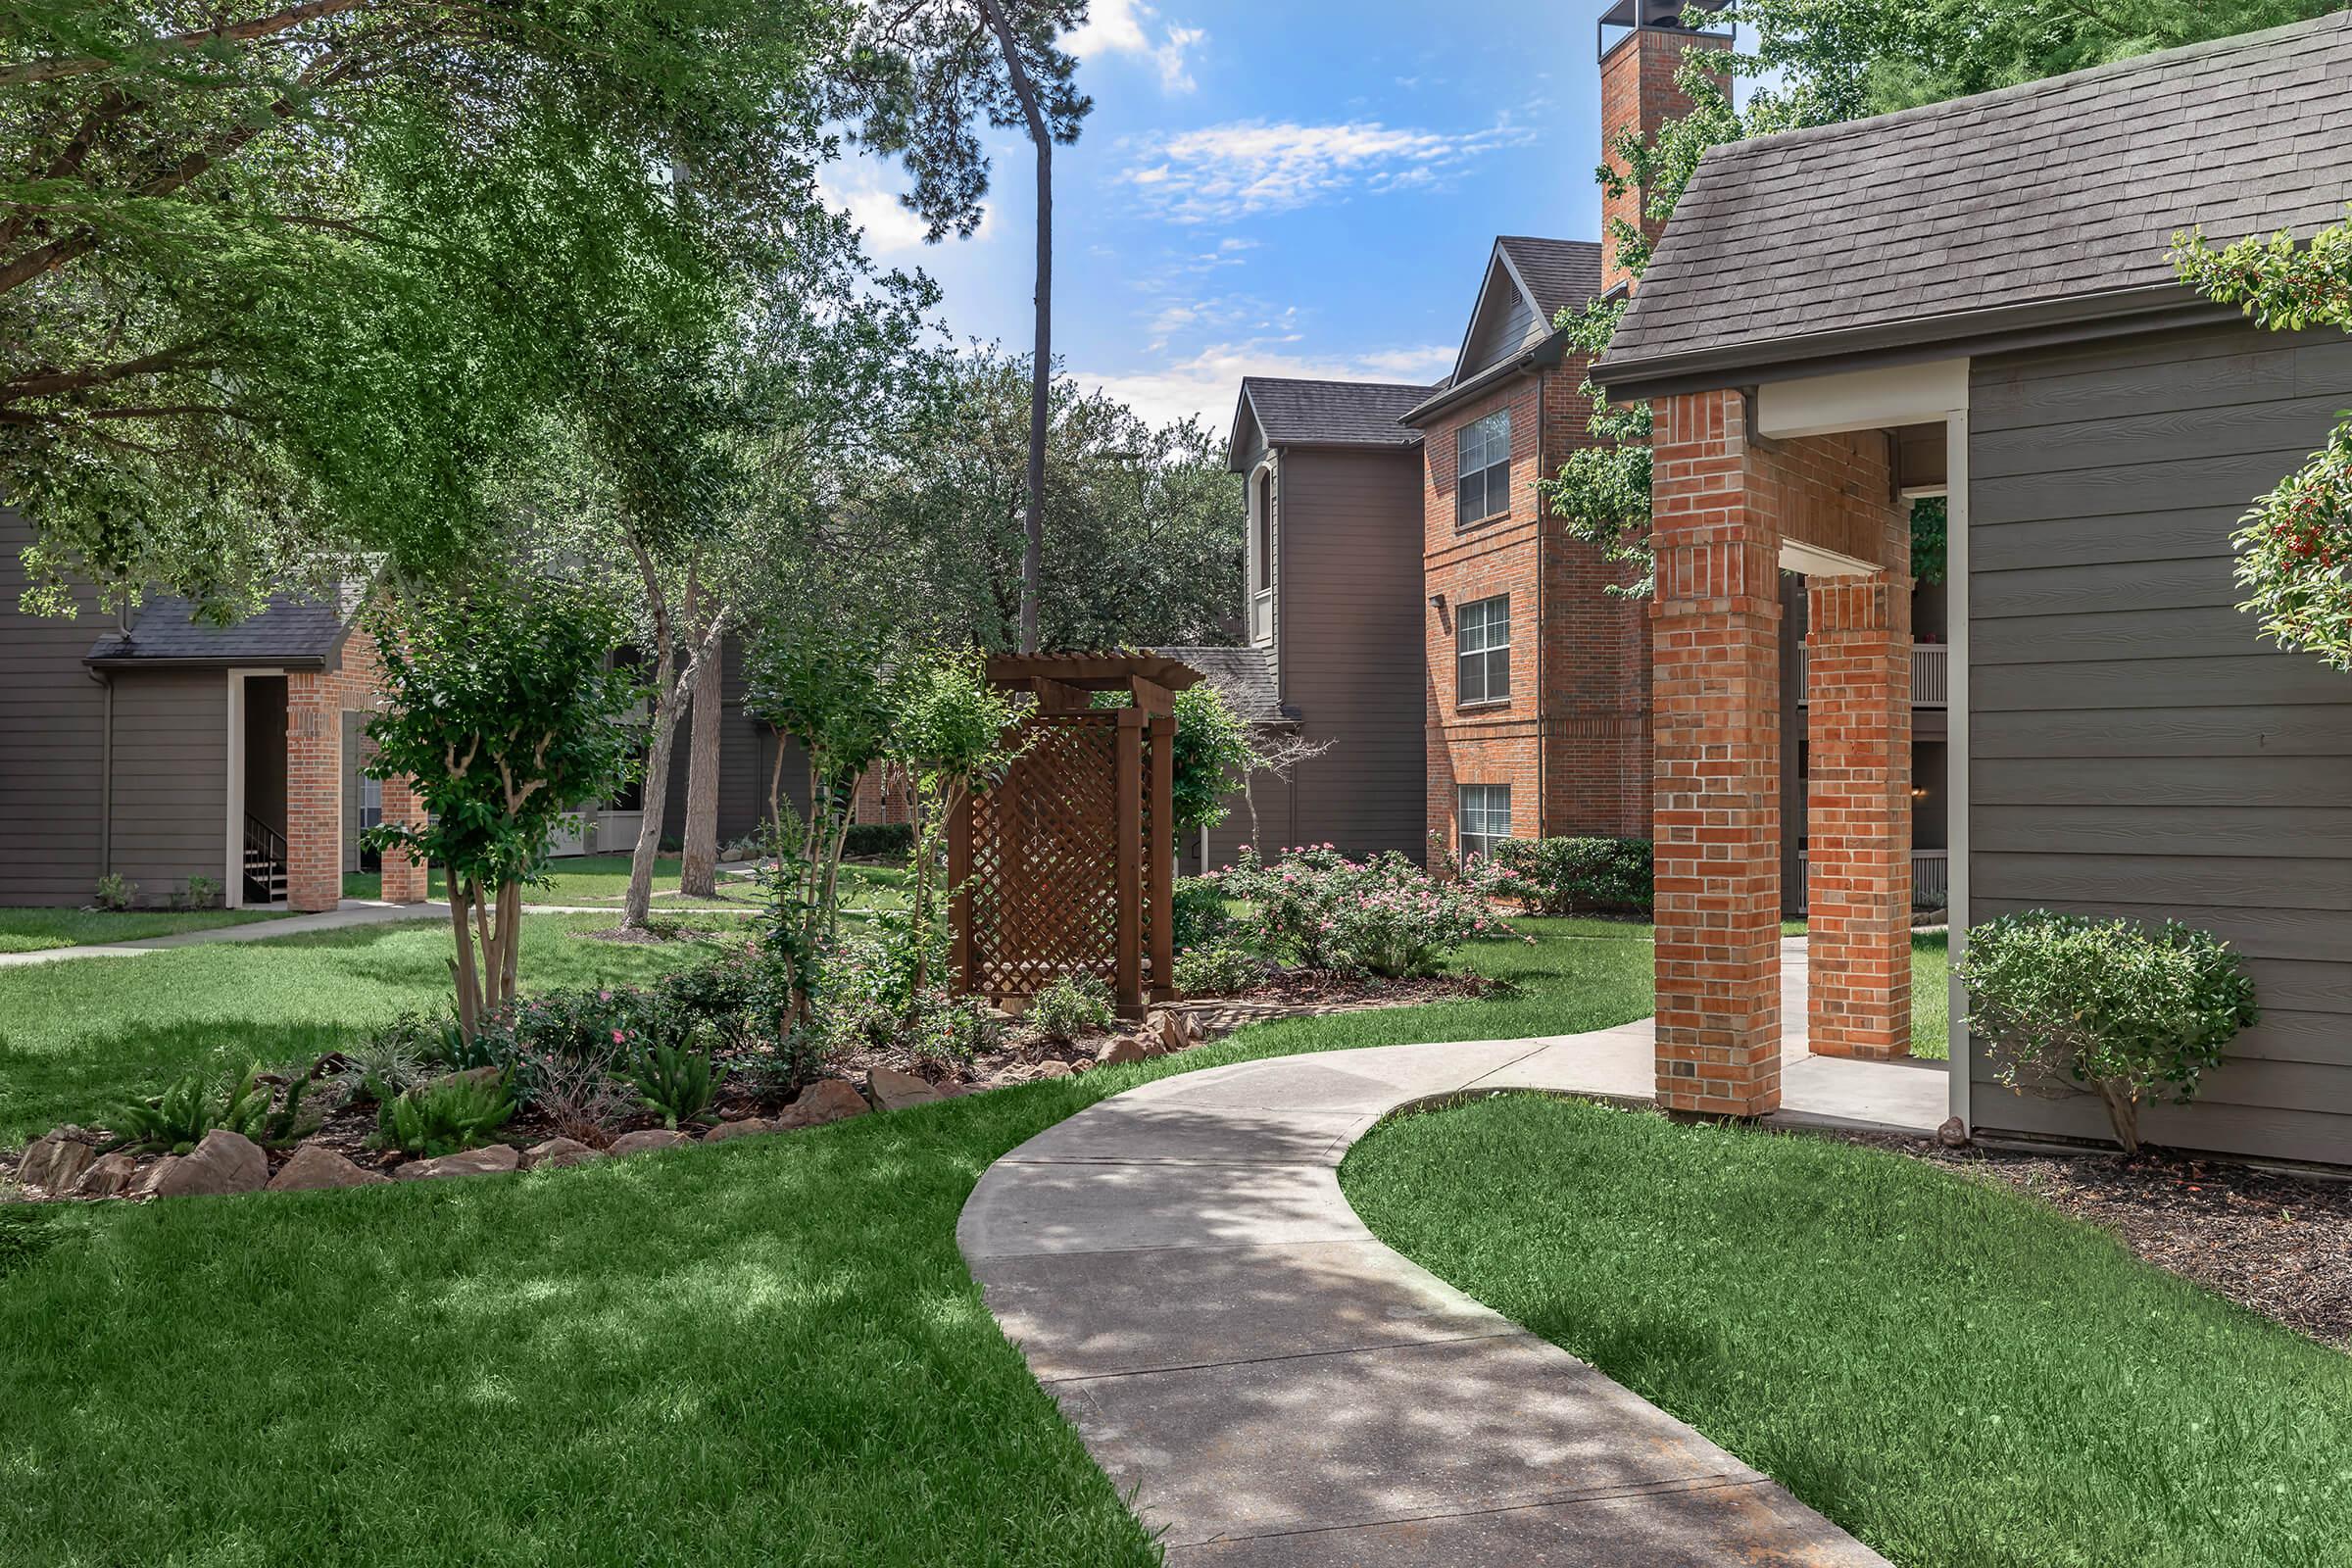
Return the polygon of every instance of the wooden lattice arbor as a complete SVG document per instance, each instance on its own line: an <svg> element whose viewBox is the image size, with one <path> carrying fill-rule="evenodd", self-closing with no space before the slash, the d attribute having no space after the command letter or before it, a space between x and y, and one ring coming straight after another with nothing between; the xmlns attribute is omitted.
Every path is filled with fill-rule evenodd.
<svg viewBox="0 0 2352 1568"><path fill-rule="evenodd" d="M968 796L951 825L949 852L956 965L962 989L997 1001L1033 997L1062 975L1091 972L1110 985L1122 1014L1141 1017L1151 1002L1173 997L1173 696L1202 678L1181 662L1152 655L994 656L986 671L992 684L1031 694L1036 705L1018 726L1024 751L998 788ZM1098 692L1125 692L1131 707L1096 708Z"/></svg>

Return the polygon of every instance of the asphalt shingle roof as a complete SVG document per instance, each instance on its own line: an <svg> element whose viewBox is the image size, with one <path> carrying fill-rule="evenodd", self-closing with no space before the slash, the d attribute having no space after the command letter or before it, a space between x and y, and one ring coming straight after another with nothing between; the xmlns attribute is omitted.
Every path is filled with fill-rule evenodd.
<svg viewBox="0 0 2352 1568"><path fill-rule="evenodd" d="M272 595L262 613L222 626L198 621L193 602L172 596L149 597L128 633L110 631L99 638L87 657L91 662L157 661L272 663L325 662L332 656L343 634L345 618L339 605L301 596Z"/></svg>
<svg viewBox="0 0 2352 1568"><path fill-rule="evenodd" d="M1282 724L1294 717L1283 710L1270 650L1253 647L1164 648L1156 651L1200 672L1209 686L1215 687L1244 721L1252 724Z"/></svg>
<svg viewBox="0 0 2352 1568"><path fill-rule="evenodd" d="M1499 236L1496 243L1530 290L1546 327L1563 309L1579 309L1601 292L1601 247L1597 242L1522 236Z"/></svg>
<svg viewBox="0 0 2352 1568"><path fill-rule="evenodd" d="M1619 328L1603 368L1622 371L1694 354L1768 363L1776 346L1826 333L1867 332L1962 313L2040 306L2173 282L2166 255L2174 231L2201 225L2218 241L2285 227L2300 236L2340 217L2352 195L2352 13L2336 15L1892 115L1722 146L1704 157Z"/></svg>
<svg viewBox="0 0 2352 1568"><path fill-rule="evenodd" d="M1268 445L1303 444L1406 447L1419 443L1419 434L1397 423L1402 416L1431 393L1428 385L1251 377L1244 378L1243 393Z"/></svg>

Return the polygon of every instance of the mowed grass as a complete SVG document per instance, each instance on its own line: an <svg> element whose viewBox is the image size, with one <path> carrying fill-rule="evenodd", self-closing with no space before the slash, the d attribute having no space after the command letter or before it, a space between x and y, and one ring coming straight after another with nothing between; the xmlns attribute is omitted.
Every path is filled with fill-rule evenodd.
<svg viewBox="0 0 2352 1568"><path fill-rule="evenodd" d="M1374 1232L1422 1265L1677 1414L1905 1568L2319 1568L2352 1562L2352 1361L2135 1259L2114 1239L2011 1191L1896 1155L1822 1139L1676 1124L1656 1115L1519 1095L1395 1121L1360 1144L1341 1170L1346 1194Z"/></svg>
<svg viewBox="0 0 2352 1568"><path fill-rule="evenodd" d="M1948 1060L1949 991L1948 933L1913 935L1912 1055L1924 1059Z"/></svg>
<svg viewBox="0 0 2352 1568"><path fill-rule="evenodd" d="M49 1210L64 1237L0 1277L0 1562L241 1564L805 1564L1121 1568L1157 1561L1154 1549L990 1316L954 1245L955 1222L974 1183L995 1157L1091 1102L1153 1077L1251 1057L1339 1047L1600 1029L1648 1010L1649 945L1638 927L1581 940L1570 922L1544 922L1542 945L1482 944L1466 962L1515 978L1518 996L1263 1026L1193 1053L794 1134L515 1178L280 1197Z"/></svg>
<svg viewBox="0 0 2352 1568"><path fill-rule="evenodd" d="M137 910L118 911L73 908L0 908L0 955L136 941L179 933L246 924L283 917L281 911L214 909L196 910Z"/></svg>
<svg viewBox="0 0 2352 1568"><path fill-rule="evenodd" d="M444 919L422 919L260 941L201 945L133 956L101 956L0 970L0 1146L19 1143L62 1122L86 1119L133 1093L152 1093L188 1072L230 1073L256 1061L270 1067L307 1063L320 1054L351 1044L405 1009L434 1007L447 1003L452 937ZM577 935L611 924L607 915L526 916L519 968L525 990L639 981L712 954L729 938L714 931L653 947L598 942Z"/></svg>
<svg viewBox="0 0 2352 1568"><path fill-rule="evenodd" d="M525 890L528 903L617 907L624 902L630 876L630 858L626 854L561 858L550 862L548 880ZM680 861L674 855L657 858L653 882L656 911L702 908L757 908L760 901L756 883L748 877L720 877L715 900L686 899L679 897ZM894 866L846 865L841 869L844 907L857 909L868 906L882 891L902 885L907 873ZM344 897L370 900L381 898L381 876L376 873L355 873L344 877ZM446 885L439 867L428 869L428 897L439 902L447 897Z"/></svg>

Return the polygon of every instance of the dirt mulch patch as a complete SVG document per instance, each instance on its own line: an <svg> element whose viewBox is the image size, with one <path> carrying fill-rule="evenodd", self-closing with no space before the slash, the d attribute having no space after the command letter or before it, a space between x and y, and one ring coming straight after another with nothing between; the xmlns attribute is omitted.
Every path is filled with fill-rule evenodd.
<svg viewBox="0 0 2352 1568"><path fill-rule="evenodd" d="M2352 1184L2315 1180L2225 1161L2148 1152L2130 1159L2115 1153L2032 1153L1978 1149L1948 1150L1908 1140L1865 1138L1873 1143L1976 1176L2002 1182L2117 1235L2136 1254L2328 1346L2352 1351Z"/></svg>

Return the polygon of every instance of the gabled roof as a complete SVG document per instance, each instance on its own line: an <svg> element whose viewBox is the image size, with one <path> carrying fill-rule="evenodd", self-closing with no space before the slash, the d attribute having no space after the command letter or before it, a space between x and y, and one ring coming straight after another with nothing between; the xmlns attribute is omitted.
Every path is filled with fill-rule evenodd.
<svg viewBox="0 0 2352 1568"><path fill-rule="evenodd" d="M2201 225L2218 240L2286 228L2301 236L2340 217L2352 193L2352 15L2337 15L1874 119L1722 145L1704 155L1604 360L1604 380L1619 397L1737 381L1741 369L1970 341L2066 321L2207 309L2177 282L2165 257L2174 232Z"/></svg>
<svg viewBox="0 0 2352 1568"><path fill-rule="evenodd" d="M172 596L149 597L129 631L109 631L95 642L84 662L100 665L131 665L155 663L325 667L333 662L347 631L348 619L340 604L300 595L272 595L262 612L224 626L197 620L195 602Z"/></svg>
<svg viewBox="0 0 2352 1568"><path fill-rule="evenodd" d="M1399 426L1399 417L1430 392L1427 385L1257 377L1243 380L1229 451L1231 471L1242 471L1242 455L1250 448L1244 431L1253 422L1267 446L1356 446L1402 449L1418 444L1419 433Z"/></svg>
<svg viewBox="0 0 2352 1568"><path fill-rule="evenodd" d="M1474 395L1532 354L1547 364L1561 359L1562 338L1552 325L1561 311L1579 309L1601 292L1601 249L1597 242L1501 235L1495 240L1451 373L1404 416L1416 425L1450 403Z"/></svg>
<svg viewBox="0 0 2352 1568"><path fill-rule="evenodd" d="M1195 647L1158 649L1158 653L1200 671L1207 684L1213 686L1246 723L1261 726L1273 726L1296 722L1297 715L1283 709L1270 650L1256 647Z"/></svg>

